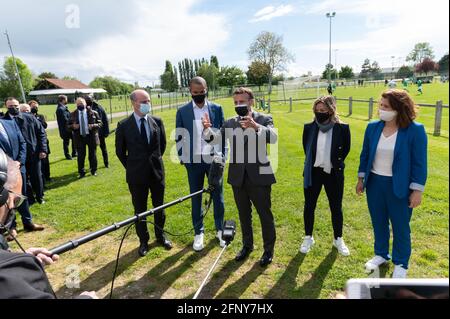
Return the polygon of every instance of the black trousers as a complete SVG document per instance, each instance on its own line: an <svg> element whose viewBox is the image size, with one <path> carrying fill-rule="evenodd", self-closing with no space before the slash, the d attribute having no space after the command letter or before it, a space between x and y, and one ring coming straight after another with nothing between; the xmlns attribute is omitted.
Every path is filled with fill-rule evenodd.
<svg viewBox="0 0 450 319"><path fill-rule="evenodd" d="M72 157L74 157L78 154L77 153L75 146L73 142L73 137L70 136L68 137L63 138L63 146L64 154L67 158L68 157L70 156L69 149L69 145L71 141L72 143Z"/></svg>
<svg viewBox="0 0 450 319"><path fill-rule="evenodd" d="M31 184L31 189L28 188L27 193L27 197L28 195L32 202L34 197L37 200L42 200L44 195L44 191L43 187L44 187L41 169L41 161L37 155L33 155L26 159L26 171L29 178L30 186Z"/></svg>
<svg viewBox="0 0 450 319"><path fill-rule="evenodd" d="M96 151L97 145L95 140L95 136L90 134L85 137L80 136L79 142L77 146L78 158L77 156L78 167L78 171L81 175L85 173L85 168L86 146L88 149L88 155L91 173L95 173L97 170L97 160Z"/></svg>
<svg viewBox="0 0 450 319"><path fill-rule="evenodd" d="M108 155L106 143L106 138L103 136L99 136L100 143L100 147L102 154L104 165L107 166L109 165Z"/></svg>
<svg viewBox="0 0 450 319"><path fill-rule="evenodd" d="M323 185L328 198L331 213L335 240L336 238L342 237L343 221L342 203L344 187L344 179L343 174L337 174L333 168L330 174L325 173L322 168L313 168L312 173L312 186L304 189L305 204L304 207L304 216L305 234L312 237L314 225L314 216L318 198Z"/></svg>
<svg viewBox="0 0 450 319"><path fill-rule="evenodd" d="M242 187L233 186L233 191L236 204L238 209L243 241L243 246L250 249L253 249L253 238L252 215L252 204L254 205L259 216L262 228L262 233L264 245L264 251L271 252L273 253L276 240L276 233L274 219L271 208L271 186L263 186L253 185L246 174Z"/></svg>
<svg viewBox="0 0 450 319"><path fill-rule="evenodd" d="M136 215L147 211L147 206L149 191L151 192L152 206L157 207L164 204L164 198L165 186L160 183L146 185L140 184L128 184L131 195L135 213ZM155 226L154 229L156 239L162 240L164 236L165 215L165 211L162 210L155 213L154 217ZM146 218L136 224L136 231L141 243L147 243L150 238L147 225Z"/></svg>

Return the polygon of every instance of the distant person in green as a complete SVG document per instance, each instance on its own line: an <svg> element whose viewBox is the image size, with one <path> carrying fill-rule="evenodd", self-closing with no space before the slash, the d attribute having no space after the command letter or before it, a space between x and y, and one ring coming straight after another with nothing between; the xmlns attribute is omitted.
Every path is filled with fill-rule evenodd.
<svg viewBox="0 0 450 319"><path fill-rule="evenodd" d="M422 80L418 79L420 80L417 80L418 91L421 96L423 93L423 84Z"/></svg>
<svg viewBox="0 0 450 319"><path fill-rule="evenodd" d="M409 92L408 89L408 81L407 79L403 79L402 81L403 87L404 90L408 92Z"/></svg>

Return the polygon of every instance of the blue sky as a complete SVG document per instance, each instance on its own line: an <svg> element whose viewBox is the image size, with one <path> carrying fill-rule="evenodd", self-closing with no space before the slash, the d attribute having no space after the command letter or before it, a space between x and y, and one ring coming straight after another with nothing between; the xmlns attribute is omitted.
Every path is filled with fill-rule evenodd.
<svg viewBox="0 0 450 319"><path fill-rule="evenodd" d="M16 55L24 60L34 72L51 71L59 76L72 75L87 83L96 75L112 75L129 82L137 81L143 86L157 81L167 59L175 63L185 57L198 58L217 55L222 65L235 65L245 70L249 62L246 52L252 40L262 31L271 31L283 36L286 48L296 57L296 61L288 66L287 75L297 76L311 71L315 74L321 72L328 61L328 48L329 26L325 13L329 11L336 11L336 16L333 20L332 45L332 64L336 61L338 66L351 65L357 72L366 57L378 61L384 68L403 64L406 56L417 42L430 42L438 59L449 50L449 2L445 0L318 0L314 1L198 0L168 0L164 1L142 0L39 0L17 0L0 3L0 12L17 12L9 15L2 14L0 30L8 29L12 37ZM7 39L0 37L0 57L8 55Z"/></svg>

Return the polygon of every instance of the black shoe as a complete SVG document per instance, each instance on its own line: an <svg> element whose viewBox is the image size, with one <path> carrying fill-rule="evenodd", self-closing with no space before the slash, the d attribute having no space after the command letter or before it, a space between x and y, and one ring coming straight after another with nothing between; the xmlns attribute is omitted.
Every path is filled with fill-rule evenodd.
<svg viewBox="0 0 450 319"><path fill-rule="evenodd" d="M43 204L47 203L46 202L44 198L40 199L37 199L37 202L42 205Z"/></svg>
<svg viewBox="0 0 450 319"><path fill-rule="evenodd" d="M66 157L66 160L73 160L72 156L68 155L64 156Z"/></svg>
<svg viewBox="0 0 450 319"><path fill-rule="evenodd" d="M141 243L138 251L139 255L139 256L144 257L148 253L149 249L149 247L147 243Z"/></svg>
<svg viewBox="0 0 450 319"><path fill-rule="evenodd" d="M86 175L86 173L80 173L78 177L80 179L84 178Z"/></svg>
<svg viewBox="0 0 450 319"><path fill-rule="evenodd" d="M91 172L91 175L94 176L98 176L96 172Z"/></svg>
<svg viewBox="0 0 450 319"><path fill-rule="evenodd" d="M163 238L157 239L157 243L164 247L167 251L168 250L172 249L173 245L172 245L171 241L164 237Z"/></svg>
<svg viewBox="0 0 450 319"><path fill-rule="evenodd" d="M77 156L77 154L75 153L71 155L73 156L71 157L76 158Z"/></svg>
<svg viewBox="0 0 450 319"><path fill-rule="evenodd" d="M243 247L236 256L235 259L235 261L242 261L246 259L250 254L252 251L252 249L245 247Z"/></svg>
<svg viewBox="0 0 450 319"><path fill-rule="evenodd" d="M107 163L104 164L105 168L109 168L109 164Z"/></svg>
<svg viewBox="0 0 450 319"><path fill-rule="evenodd" d="M259 262L259 263L261 267L265 267L267 266L272 262L273 258L273 253L271 252L264 252L264 253L261 258Z"/></svg>

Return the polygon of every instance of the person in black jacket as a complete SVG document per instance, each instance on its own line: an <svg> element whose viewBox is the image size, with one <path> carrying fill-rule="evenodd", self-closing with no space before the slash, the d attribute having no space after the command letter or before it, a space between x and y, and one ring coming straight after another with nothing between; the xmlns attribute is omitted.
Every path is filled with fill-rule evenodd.
<svg viewBox="0 0 450 319"><path fill-rule="evenodd" d="M68 123L70 119L70 112L67 106L68 100L67 96L61 94L58 98L58 104L56 112L58 127L60 136L63 141L63 146L64 154L67 160L72 160L73 157L77 157L77 154L75 146L73 142L73 138L72 133L67 127ZM72 155L70 155L69 150L69 145L72 140Z"/></svg>
<svg viewBox="0 0 450 319"><path fill-rule="evenodd" d="M44 185L45 181L49 181L51 180L50 175L50 166L49 157L50 153L49 140L47 136L47 156L43 159L41 161L41 169L43 177ZM38 113L39 107L39 103L36 101L32 100L27 103L29 104L31 109L31 113L37 118L44 128L45 129L47 129L48 125L46 121L46 117L43 115Z"/></svg>
<svg viewBox="0 0 450 319"><path fill-rule="evenodd" d="M126 119L119 122L117 127L115 144L116 154L118 158L126 170L126 178L132 198L135 214L139 214L147 211L147 204L149 192L151 190L152 203L154 207L161 206L164 202L165 182L165 172L162 157L166 149L166 139L165 130L162 119L149 115L151 108L151 102L149 94L143 90L136 90L130 96L134 111L132 115ZM162 209L154 214L155 224L155 235L158 243L167 249L172 249L172 244L166 237L163 230L165 222L165 213ZM142 257L146 255L149 249L148 242L150 239L145 219L136 224L136 230L140 241L139 254Z"/></svg>
<svg viewBox="0 0 450 319"><path fill-rule="evenodd" d="M108 151L107 153L106 139L109 135L110 131L109 130L109 123L108 119L107 114L102 106L97 103L92 96L86 96L85 98L88 108L90 108L98 113L102 121L102 125L98 132L100 144L99 145L102 152L103 161L104 161L105 168L109 168Z"/></svg>
<svg viewBox="0 0 450 319"><path fill-rule="evenodd" d="M337 248L340 254L347 256L351 254L342 237L343 222L342 203L344 187L344 170L345 166L344 162L350 150L351 144L351 139L349 125L341 123L337 113L335 99L331 96L326 96L318 99L314 102L313 110L315 114L315 120L311 123L305 124L303 134L303 147L306 157L304 167L304 192L305 200L304 211L305 237L303 242L300 248L300 252L305 254L309 252L315 242L313 236L314 218L314 214L318 198L324 185L329 202L331 211L334 234L333 246Z"/></svg>

